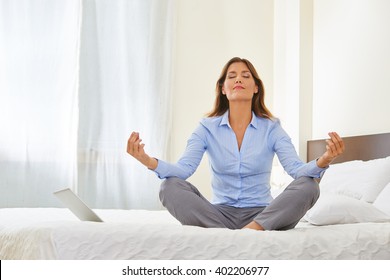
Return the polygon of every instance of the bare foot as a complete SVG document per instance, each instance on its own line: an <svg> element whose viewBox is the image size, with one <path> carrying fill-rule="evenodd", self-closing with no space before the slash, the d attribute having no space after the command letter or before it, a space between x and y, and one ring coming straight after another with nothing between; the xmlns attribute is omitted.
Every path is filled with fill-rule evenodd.
<svg viewBox="0 0 390 280"><path fill-rule="evenodd" d="M259 230L264 231L264 228L256 222L254 221L251 222L247 225L242 228L244 229L248 228L247 229Z"/></svg>

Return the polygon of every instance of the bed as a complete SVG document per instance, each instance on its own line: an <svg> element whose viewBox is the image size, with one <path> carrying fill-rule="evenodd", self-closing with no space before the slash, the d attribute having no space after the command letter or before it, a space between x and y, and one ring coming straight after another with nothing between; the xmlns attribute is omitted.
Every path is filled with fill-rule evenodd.
<svg viewBox="0 0 390 280"><path fill-rule="evenodd" d="M8 208L0 209L0 259L51 259L74 260L97 259L105 260L148 259L178 260L211 259L237 260L260 259L274 260L301 259L305 260L320 259L390 259L390 210L388 205L390 200L390 133L345 138L347 150L326 172L320 183L324 189L317 204L312 208L295 229L284 231L271 231L261 232L250 230L208 229L190 226L182 226L164 210L120 210L96 209L97 214L106 222L100 223L79 221L67 208ZM308 160L318 157L324 149L324 140L308 141ZM359 177L361 170L372 170L368 181L362 181ZM362 187L350 188L355 183L364 182ZM340 181L342 175L342 186L336 184ZM370 189L370 185L381 184ZM352 178L350 185L345 183Z"/></svg>

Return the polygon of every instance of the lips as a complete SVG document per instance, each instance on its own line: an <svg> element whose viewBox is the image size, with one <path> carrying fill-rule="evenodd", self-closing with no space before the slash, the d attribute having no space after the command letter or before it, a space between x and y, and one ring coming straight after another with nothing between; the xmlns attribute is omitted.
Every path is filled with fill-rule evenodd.
<svg viewBox="0 0 390 280"><path fill-rule="evenodd" d="M240 89L244 89L244 87L239 85L237 85L232 88L235 90Z"/></svg>

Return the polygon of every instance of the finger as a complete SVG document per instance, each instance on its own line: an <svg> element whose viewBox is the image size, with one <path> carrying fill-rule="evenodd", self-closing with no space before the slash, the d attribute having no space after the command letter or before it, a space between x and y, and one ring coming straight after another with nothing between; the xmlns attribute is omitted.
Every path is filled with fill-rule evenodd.
<svg viewBox="0 0 390 280"><path fill-rule="evenodd" d="M134 131L130 136L127 143L127 151L131 156L133 152L134 133Z"/></svg>
<svg viewBox="0 0 390 280"><path fill-rule="evenodd" d="M342 139L334 132L331 132L327 134L329 135L329 136L332 141L336 143L336 142L340 142L338 141Z"/></svg>
<svg viewBox="0 0 390 280"><path fill-rule="evenodd" d="M340 149L341 153L344 152L345 148L344 142L342 138L335 132L334 133L335 137L337 140L340 146Z"/></svg>
<svg viewBox="0 0 390 280"><path fill-rule="evenodd" d="M332 156L332 152L329 146L330 145L326 145L326 151L329 156Z"/></svg>
<svg viewBox="0 0 390 280"><path fill-rule="evenodd" d="M135 154L137 154L139 150L139 147L141 139L137 138L139 139L137 139L134 141L132 146Z"/></svg>
<svg viewBox="0 0 390 280"><path fill-rule="evenodd" d="M142 143L142 139L138 139L135 144L135 153L137 158L141 158L145 153L143 147L146 145Z"/></svg>
<svg viewBox="0 0 390 280"><path fill-rule="evenodd" d="M336 133L329 133L330 139L331 137L330 141L334 144L334 151L336 151L336 152L340 150L341 149L341 145L339 139L335 134Z"/></svg>
<svg viewBox="0 0 390 280"><path fill-rule="evenodd" d="M342 139L338 134L337 132L331 132L331 133L334 137L340 141L342 141Z"/></svg>
<svg viewBox="0 0 390 280"><path fill-rule="evenodd" d="M139 137L137 133L136 132L132 132L132 133L129 138L128 140L128 144L132 145L137 139Z"/></svg>
<svg viewBox="0 0 390 280"><path fill-rule="evenodd" d="M333 161L334 157L335 159L334 152L333 153L332 148L328 145L326 145L326 148L327 150L325 154L326 154L326 158L329 162Z"/></svg>
<svg viewBox="0 0 390 280"><path fill-rule="evenodd" d="M344 149L344 143L341 137L335 132L328 133L331 138L331 141L334 143L335 147L335 151L337 154L338 155L342 153L343 153Z"/></svg>
<svg viewBox="0 0 390 280"><path fill-rule="evenodd" d="M135 151L136 153L138 149L138 145L136 143L139 139L139 133L135 132L133 132L130 137L128 141L128 148L127 146L128 153L134 156L135 156Z"/></svg>
<svg viewBox="0 0 390 280"><path fill-rule="evenodd" d="M330 154L331 157L333 157L335 153L336 149L335 145L332 140L327 139L326 141L327 145L327 149Z"/></svg>
<svg viewBox="0 0 390 280"><path fill-rule="evenodd" d="M139 133L137 132L135 132L133 136L133 140L134 142L138 140L139 138Z"/></svg>

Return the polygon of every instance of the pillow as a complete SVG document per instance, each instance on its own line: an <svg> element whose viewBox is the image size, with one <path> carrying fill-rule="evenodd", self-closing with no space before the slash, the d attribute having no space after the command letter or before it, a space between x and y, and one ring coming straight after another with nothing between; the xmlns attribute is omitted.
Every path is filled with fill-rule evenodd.
<svg viewBox="0 0 390 280"><path fill-rule="evenodd" d="M320 184L321 190L334 193L341 194L372 203L390 180L390 157L366 161L352 161L331 165L322 177Z"/></svg>
<svg viewBox="0 0 390 280"><path fill-rule="evenodd" d="M372 205L375 206L375 207L388 215L390 215L390 181L381 192Z"/></svg>
<svg viewBox="0 0 390 280"><path fill-rule="evenodd" d="M340 224L366 222L385 222L390 221L390 216L382 212L369 203L342 195L331 193L321 193L321 194L317 202L305 215L304 219L310 223L316 225L325 225Z"/></svg>

